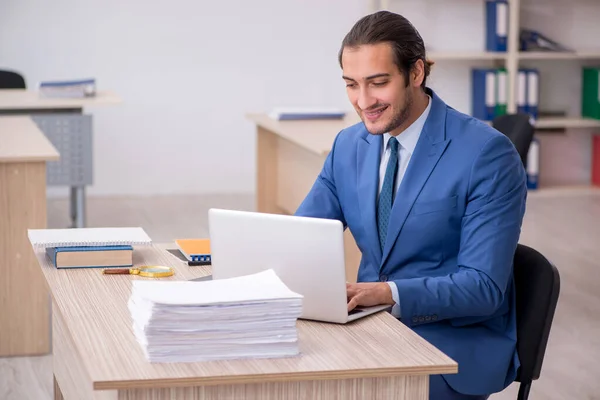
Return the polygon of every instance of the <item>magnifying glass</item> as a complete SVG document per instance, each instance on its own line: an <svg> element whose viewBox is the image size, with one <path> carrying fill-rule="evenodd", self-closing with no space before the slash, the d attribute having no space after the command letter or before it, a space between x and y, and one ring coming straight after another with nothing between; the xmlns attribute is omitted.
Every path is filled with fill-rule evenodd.
<svg viewBox="0 0 600 400"><path fill-rule="evenodd" d="M172 268L164 266L140 266L142 267L130 268L116 268L104 269L103 272L105 274L122 274L139 275L139 276L155 278L162 277L166 277L174 275L174 271Z"/></svg>

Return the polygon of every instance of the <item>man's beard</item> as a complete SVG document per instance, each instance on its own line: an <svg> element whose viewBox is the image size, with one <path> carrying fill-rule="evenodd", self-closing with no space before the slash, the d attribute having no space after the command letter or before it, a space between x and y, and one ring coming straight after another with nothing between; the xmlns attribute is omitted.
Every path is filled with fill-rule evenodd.
<svg viewBox="0 0 600 400"><path fill-rule="evenodd" d="M399 110L394 116L393 114L392 120L382 129L375 131L369 131L369 133L376 135L388 133L397 128L407 121L411 111L413 103L413 99L412 94L408 89L405 95L404 107ZM378 104L374 108L380 107Z"/></svg>

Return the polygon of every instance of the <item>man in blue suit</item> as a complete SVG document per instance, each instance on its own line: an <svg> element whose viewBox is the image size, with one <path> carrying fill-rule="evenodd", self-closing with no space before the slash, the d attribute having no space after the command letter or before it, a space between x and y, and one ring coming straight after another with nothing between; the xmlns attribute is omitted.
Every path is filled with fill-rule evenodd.
<svg viewBox="0 0 600 400"><path fill-rule="evenodd" d="M425 83L430 69L422 39L414 27L402 16L387 12L379 12L360 19L344 39L339 56L348 95L362 122L339 132L320 174L296 215L340 220L351 232L362 254L357 284L348 284L348 307L392 304L392 314L459 363L459 374L431 377L430 399L485 399L492 393L501 391L514 380L519 363L516 347L515 295L512 272L514 251L518 242L526 201L526 177L520 157L509 139L486 124L447 106Z"/></svg>

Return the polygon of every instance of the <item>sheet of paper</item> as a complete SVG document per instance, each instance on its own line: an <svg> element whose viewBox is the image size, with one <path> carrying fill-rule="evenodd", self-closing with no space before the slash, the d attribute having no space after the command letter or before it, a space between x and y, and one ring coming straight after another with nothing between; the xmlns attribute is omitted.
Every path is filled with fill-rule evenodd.
<svg viewBox="0 0 600 400"><path fill-rule="evenodd" d="M197 305L220 304L281 299L302 298L299 294L293 292L281 281L273 270L267 270L256 274L228 279L204 281L133 281L133 295L160 304L185 305Z"/></svg>

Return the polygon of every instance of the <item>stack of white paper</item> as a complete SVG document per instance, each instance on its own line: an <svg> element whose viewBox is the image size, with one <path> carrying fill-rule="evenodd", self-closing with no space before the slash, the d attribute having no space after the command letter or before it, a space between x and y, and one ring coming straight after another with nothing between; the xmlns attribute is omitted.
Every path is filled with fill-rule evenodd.
<svg viewBox="0 0 600 400"><path fill-rule="evenodd" d="M148 360L152 362L192 362L225 359L252 358L270 358L292 356L299 354L296 322L302 311L302 296L291 291L271 269L257 274L228 279L208 281L133 281L132 293L128 305L132 316L134 333Z"/></svg>
<svg viewBox="0 0 600 400"><path fill-rule="evenodd" d="M48 81L40 82L39 91L40 96L50 98L82 98L95 96L96 92L96 81L92 77L91 79L87 79L63 81Z"/></svg>

